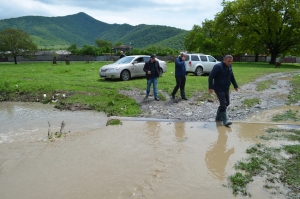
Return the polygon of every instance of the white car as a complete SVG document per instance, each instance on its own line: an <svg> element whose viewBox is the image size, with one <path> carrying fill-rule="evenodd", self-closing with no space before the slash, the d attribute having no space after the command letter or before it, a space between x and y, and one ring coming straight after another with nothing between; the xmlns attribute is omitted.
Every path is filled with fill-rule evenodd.
<svg viewBox="0 0 300 199"><path fill-rule="evenodd" d="M220 62L210 55L200 54L186 54L186 60L185 58L186 68L186 72L189 73L193 73L197 76L200 76L205 73L210 73L213 68L215 64L220 63Z"/></svg>
<svg viewBox="0 0 300 199"><path fill-rule="evenodd" d="M99 75L101 78L110 79L119 79L119 78L124 81L130 80L131 78L136 77L141 77L146 76L146 74L143 70L145 63L146 62L150 60L150 56L146 55L130 55L132 56L127 56L120 59L112 64L107 65L103 66L99 69ZM167 71L167 66L165 61L160 60L156 58L156 59L159 63L160 67L159 72L159 76L160 76Z"/></svg>

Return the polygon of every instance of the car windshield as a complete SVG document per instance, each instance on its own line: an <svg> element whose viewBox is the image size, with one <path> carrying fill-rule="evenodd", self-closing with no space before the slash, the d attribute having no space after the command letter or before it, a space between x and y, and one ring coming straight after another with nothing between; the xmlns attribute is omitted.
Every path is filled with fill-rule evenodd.
<svg viewBox="0 0 300 199"><path fill-rule="evenodd" d="M115 62L115 63L120 64L124 64L129 63L136 57L127 56L125 57L124 57Z"/></svg>

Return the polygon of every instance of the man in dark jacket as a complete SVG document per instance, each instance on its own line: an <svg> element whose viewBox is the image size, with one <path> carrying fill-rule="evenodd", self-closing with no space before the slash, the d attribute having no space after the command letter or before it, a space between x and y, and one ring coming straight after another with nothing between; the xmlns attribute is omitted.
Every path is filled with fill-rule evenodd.
<svg viewBox="0 0 300 199"><path fill-rule="evenodd" d="M126 56L123 51L120 51L120 56L119 57L120 59Z"/></svg>
<svg viewBox="0 0 300 199"><path fill-rule="evenodd" d="M226 55L223 60L223 62L216 64L211 72L209 76L209 93L215 92L219 100L220 105L219 106L217 112L216 121L223 121L224 125L228 126L232 124L232 122L228 122L227 119L226 110L230 103L229 90L231 83L233 84L235 90L238 91L238 86L237 84L233 73L231 63L232 65L233 57L230 55Z"/></svg>
<svg viewBox="0 0 300 199"><path fill-rule="evenodd" d="M186 69L185 60L186 54L182 52L179 57L176 58L175 63L175 70L176 86L175 86L171 95L173 99L175 99L175 95L177 92L180 87L181 98L184 100L188 100L187 99L185 95L185 91L186 75Z"/></svg>
<svg viewBox="0 0 300 199"><path fill-rule="evenodd" d="M154 99L157 101L159 101L157 87L159 74L159 70L160 66L158 61L155 59L155 55L151 55L149 61L145 63L144 68L143 67L144 72L146 72L147 85L146 92L146 98L150 97L149 96L151 84L153 84L153 89Z"/></svg>

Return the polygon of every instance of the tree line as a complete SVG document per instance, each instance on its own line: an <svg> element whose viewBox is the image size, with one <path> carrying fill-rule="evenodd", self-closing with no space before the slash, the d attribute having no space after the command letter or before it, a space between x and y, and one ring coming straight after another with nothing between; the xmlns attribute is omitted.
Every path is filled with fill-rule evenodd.
<svg viewBox="0 0 300 199"><path fill-rule="evenodd" d="M294 55L299 55L300 45L300 0L237 0L233 1L222 1L223 10L216 14L214 20L206 20L202 22L202 26L194 25L192 29L185 38L184 44L187 50L201 52L209 52L213 54L223 55L228 54L253 54L257 56L262 54L271 56L270 64L275 64L277 56Z"/></svg>

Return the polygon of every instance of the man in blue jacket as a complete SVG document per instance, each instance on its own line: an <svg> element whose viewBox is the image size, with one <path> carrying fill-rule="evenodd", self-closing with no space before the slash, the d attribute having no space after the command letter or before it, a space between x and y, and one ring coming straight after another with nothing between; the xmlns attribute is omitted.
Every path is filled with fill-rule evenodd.
<svg viewBox="0 0 300 199"><path fill-rule="evenodd" d="M146 98L148 98L150 91L151 84L153 84L153 89L154 99L157 101L159 101L157 87L159 74L159 70L160 66L158 61L155 59L155 55L154 54L150 56L150 60L147 62L146 61L143 69L146 74L147 83L146 94Z"/></svg>
<svg viewBox="0 0 300 199"><path fill-rule="evenodd" d="M233 57L230 55L226 55L223 60L223 62L216 64L211 72L209 76L209 93L215 92L219 100L220 105L219 106L217 112L216 121L223 121L224 126L228 126L232 124L232 122L228 122L227 119L226 110L230 103L229 90L231 83L233 84L235 90L238 91L238 86L237 84L233 73L231 63L232 65Z"/></svg>
<svg viewBox="0 0 300 199"><path fill-rule="evenodd" d="M176 58L175 63L175 70L176 86L175 86L171 95L173 99L175 99L175 95L180 87L181 98L184 100L188 100L185 95L185 91L186 75L186 69L185 60L186 54L182 52L179 57Z"/></svg>

